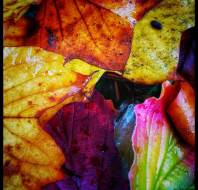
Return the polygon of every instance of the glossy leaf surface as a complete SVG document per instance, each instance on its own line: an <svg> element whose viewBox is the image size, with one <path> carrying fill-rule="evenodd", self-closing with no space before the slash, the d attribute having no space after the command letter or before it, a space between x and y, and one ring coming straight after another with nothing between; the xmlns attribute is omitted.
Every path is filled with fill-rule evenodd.
<svg viewBox="0 0 198 190"><path fill-rule="evenodd" d="M136 189L161 189L186 189L193 185L194 179L194 164L195 159L194 150L188 146L180 144L178 139L176 137L167 118L166 112L167 104L168 106L177 94L176 86L174 84L173 86L167 81L163 83L161 95L159 99L155 98L148 98L143 104L135 105L136 123L135 129L133 133L132 140L133 149L135 153L135 159L131 168L130 175L131 189L135 190Z"/></svg>
<svg viewBox="0 0 198 190"><path fill-rule="evenodd" d="M4 48L4 69L3 73L4 77L4 94L3 92L4 100L4 117L41 117L42 122L47 121L51 115L55 114L57 110L61 108L63 105L73 101L84 101L92 92L96 82L104 72L103 70L79 60L74 60L64 65L64 60L63 56L50 52L45 51L39 48L29 47L20 47L16 48L12 47L13 48Z"/></svg>

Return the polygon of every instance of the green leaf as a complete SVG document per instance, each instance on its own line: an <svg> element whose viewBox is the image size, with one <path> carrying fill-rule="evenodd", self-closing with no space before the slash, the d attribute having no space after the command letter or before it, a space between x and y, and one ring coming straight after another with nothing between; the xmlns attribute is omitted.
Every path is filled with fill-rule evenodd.
<svg viewBox="0 0 198 190"><path fill-rule="evenodd" d="M194 150L186 146L180 144L172 129L168 120L165 113L167 104L170 100L170 95L174 95L174 88L168 81L163 83L162 87L162 91L161 95L159 99L153 97L148 99L143 103L135 106L136 121L136 125L133 134L132 139L132 143L135 156L133 164L129 174L131 185L131 189L136 190L185 190L189 188L193 185L194 179Z"/></svg>

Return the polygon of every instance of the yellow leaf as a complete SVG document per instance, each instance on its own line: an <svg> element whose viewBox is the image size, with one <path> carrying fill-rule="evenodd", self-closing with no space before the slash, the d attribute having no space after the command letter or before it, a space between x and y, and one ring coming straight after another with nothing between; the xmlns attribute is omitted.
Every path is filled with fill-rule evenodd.
<svg viewBox="0 0 198 190"><path fill-rule="evenodd" d="M3 163L4 167L4 182L5 189L37 189L41 186L54 181L62 179L64 176L60 169L65 160L64 156L62 152L51 137L43 130L36 119L32 118L4 118L3 129L3 143L4 147L3 151L4 155Z"/></svg>
<svg viewBox="0 0 198 190"><path fill-rule="evenodd" d="M40 48L34 47L4 47L3 84L3 94L4 98L3 102L4 126L3 124L4 132L3 136L4 152L4 189L14 190L19 189L36 190L40 189L43 185L62 179L64 176L60 168L65 161L63 153L53 140L42 128L45 122L49 120L62 106L69 103L79 101L86 101L91 94L97 81L101 77L105 70L90 65L80 60L76 59L66 63L63 56L50 52L45 51Z"/></svg>
<svg viewBox="0 0 198 190"><path fill-rule="evenodd" d="M44 111L61 103L68 98L76 94L81 93L85 97L91 94L97 81L105 71L105 70L90 65L80 60L75 59L65 64L63 56L50 52L45 51L39 48L27 47L19 47L17 48L13 47L9 48L7 46L4 50L4 70L3 74L4 78L3 84L4 92L3 94L4 98L3 102L4 106L4 117L38 117L42 115Z"/></svg>
<svg viewBox="0 0 198 190"><path fill-rule="evenodd" d="M171 79L174 75L177 66L179 55L179 47L181 32L193 26L194 26L194 0L164 0L153 9L145 15L143 19L138 22L135 26L131 52L124 72L123 76L128 79L138 83L150 84L159 83L167 79ZM160 22L162 26L162 30L151 27L151 21L154 20Z"/></svg>
<svg viewBox="0 0 198 190"><path fill-rule="evenodd" d="M17 20L27 11L31 4L38 4L42 1L40 0L25 0L27 1L21 0L14 1L12 0L3 0L3 20L5 21L9 19L12 19Z"/></svg>

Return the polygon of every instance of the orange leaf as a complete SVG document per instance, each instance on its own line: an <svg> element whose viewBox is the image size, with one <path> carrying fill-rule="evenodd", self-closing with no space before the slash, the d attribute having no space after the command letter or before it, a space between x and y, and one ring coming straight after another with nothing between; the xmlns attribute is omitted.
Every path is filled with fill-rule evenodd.
<svg viewBox="0 0 198 190"><path fill-rule="evenodd" d="M130 53L132 30L129 23L124 19L108 10L98 6L85 0L67 0L69 1L61 0L56 1L50 0L43 0L34 19L29 19L24 17L15 23L9 21L5 30L4 41L4 46L38 46L50 51L56 52L65 56L65 60L69 60L73 58L79 58L87 62L109 70L113 70L122 71Z"/></svg>
<svg viewBox="0 0 198 190"><path fill-rule="evenodd" d="M181 82L180 86L181 86L179 91L178 94L174 100L170 105L168 108L168 113L173 121L177 129L182 136L190 145L194 146L195 144L195 93L192 87L186 82Z"/></svg>

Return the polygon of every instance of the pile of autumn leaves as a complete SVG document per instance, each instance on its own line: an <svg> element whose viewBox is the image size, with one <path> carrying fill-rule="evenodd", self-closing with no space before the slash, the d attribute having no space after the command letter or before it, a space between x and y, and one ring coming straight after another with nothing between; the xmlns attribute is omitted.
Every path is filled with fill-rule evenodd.
<svg viewBox="0 0 198 190"><path fill-rule="evenodd" d="M122 72L127 61L131 48L132 29L128 22L110 11L89 2L77 0L79 1L54 1L50 2L43 1L36 16L36 21L39 25L38 29L34 30L35 25L24 16L15 22L5 19L4 46L4 63L3 67L4 83L3 92L4 136L4 189L60 189L85 190L128 189L128 183L122 177L122 168L118 152L114 144L114 126L113 122L116 117L116 112L111 102L104 99L98 92L94 91L95 84L108 69L118 73ZM166 80L162 85L162 90L160 98L150 98L135 107L136 123L132 138L132 145L135 155L134 162L129 175L131 185L131 189L166 189L170 188L180 189L193 187L194 172L194 91L190 84L182 79L172 84ZM175 136L172 130L174 124L181 137L187 141L188 145L181 144ZM169 121L168 117L172 120L173 124ZM66 15L65 10L70 10ZM170 180L174 175L174 181Z"/></svg>

